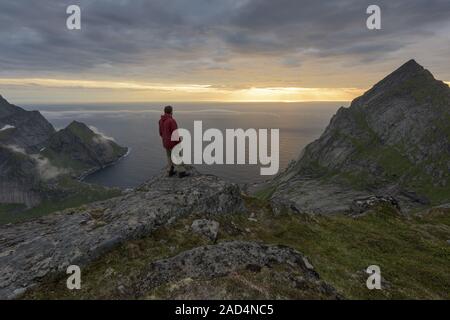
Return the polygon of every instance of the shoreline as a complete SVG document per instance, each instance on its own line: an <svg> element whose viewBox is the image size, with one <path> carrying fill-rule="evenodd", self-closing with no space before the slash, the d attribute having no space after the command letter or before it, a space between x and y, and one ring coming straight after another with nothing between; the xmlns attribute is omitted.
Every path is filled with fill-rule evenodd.
<svg viewBox="0 0 450 320"><path fill-rule="evenodd" d="M84 172L77 177L76 178L77 181L82 182L89 176L106 168L114 165L121 161L123 159L127 157L128 157L131 152L132 148L130 147L125 147L127 148L127 152L122 156L115 161L114 161L103 166L90 169Z"/></svg>

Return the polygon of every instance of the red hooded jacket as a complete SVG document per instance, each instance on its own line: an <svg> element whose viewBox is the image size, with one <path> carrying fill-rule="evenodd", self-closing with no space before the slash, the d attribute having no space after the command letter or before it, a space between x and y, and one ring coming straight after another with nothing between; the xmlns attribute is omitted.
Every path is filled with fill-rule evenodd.
<svg viewBox="0 0 450 320"><path fill-rule="evenodd" d="M159 133L162 139L163 144L164 148L171 150L176 145L180 142L179 138L175 139L175 141L171 141L172 134L174 131L178 129L177 122L173 119L171 114L167 114L162 115L160 120L159 121Z"/></svg>

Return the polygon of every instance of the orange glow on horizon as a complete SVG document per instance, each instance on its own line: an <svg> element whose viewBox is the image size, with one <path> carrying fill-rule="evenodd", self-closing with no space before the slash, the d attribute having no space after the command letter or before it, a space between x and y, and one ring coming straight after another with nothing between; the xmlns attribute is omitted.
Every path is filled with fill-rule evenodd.
<svg viewBox="0 0 450 320"><path fill-rule="evenodd" d="M313 88L291 87L254 87L245 89L217 88L211 85L197 84L170 84L135 82L124 82L96 80L50 79L46 78L1 78L0 85L10 86L24 91L37 88L80 90L109 90L112 92L121 91L125 100L136 101L160 101L164 100L179 101L212 101L235 102L295 102L318 101L349 101L363 93L364 90L356 88ZM96 101L96 96L94 92L91 97Z"/></svg>
<svg viewBox="0 0 450 320"><path fill-rule="evenodd" d="M14 89L19 94L28 90L46 91L53 94L55 88L64 93L60 99L67 99L74 103L81 95L84 103L90 98L90 102L139 102L162 101L205 101L228 102L303 102L326 101L350 101L364 93L367 89L355 88L317 88L295 87L271 87L231 88L217 88L212 85L198 84L172 84L137 82L130 81L126 82L118 81L100 80L57 79L45 78L0 78L0 84ZM450 85L450 81L445 83Z"/></svg>

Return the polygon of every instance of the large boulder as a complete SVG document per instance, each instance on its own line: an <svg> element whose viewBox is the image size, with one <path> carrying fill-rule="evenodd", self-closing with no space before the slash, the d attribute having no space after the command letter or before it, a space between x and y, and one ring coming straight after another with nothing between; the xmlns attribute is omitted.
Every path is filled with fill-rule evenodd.
<svg viewBox="0 0 450 320"><path fill-rule="evenodd" d="M150 292L162 286L176 287L180 281L185 280L179 296L175 294L172 298L184 298L199 299L197 298L222 299L227 291L226 285L220 287L208 285L208 280L218 278L222 279L219 285L231 277L239 278L239 273L247 270L257 274L264 268L269 268L271 276L270 281L275 281L281 285L291 287L291 290L296 292L297 297L307 299L337 299L342 298L333 287L323 281L305 256L292 248L245 241L231 241L192 249L181 253L174 257L153 262L143 271L133 286L124 290L125 296L138 298L145 297ZM205 292L196 292L198 282L206 288ZM286 271L276 271L282 268ZM249 282L245 283L250 286Z"/></svg>
<svg viewBox="0 0 450 320"><path fill-rule="evenodd" d="M217 238L218 233L220 224L216 221L204 219L198 219L193 221L191 228L193 232L205 237L214 242Z"/></svg>

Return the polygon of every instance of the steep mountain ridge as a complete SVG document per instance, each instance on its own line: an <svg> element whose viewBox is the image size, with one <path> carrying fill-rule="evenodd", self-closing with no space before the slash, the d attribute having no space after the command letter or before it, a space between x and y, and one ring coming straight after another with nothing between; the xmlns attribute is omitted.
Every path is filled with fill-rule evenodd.
<svg viewBox="0 0 450 320"><path fill-rule="evenodd" d="M38 152L45 144L52 135L56 132L52 125L37 111L27 111L17 106L10 104L0 95L0 144L6 145L7 144L23 148L29 152Z"/></svg>
<svg viewBox="0 0 450 320"><path fill-rule="evenodd" d="M450 197L450 88L444 83L434 79L432 74L414 61L410 60L363 95L352 102L349 108L340 108L320 138L307 146L302 152L300 158L275 180L272 186L277 189L273 197L280 203L287 199L293 199L300 211L305 209L314 211L314 203L311 207L305 203L305 197L310 202L324 198L333 199L329 206L346 210L355 198L379 194L396 195L407 206L412 202L425 204L430 202L441 203L448 201Z"/></svg>

